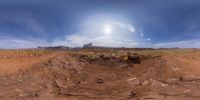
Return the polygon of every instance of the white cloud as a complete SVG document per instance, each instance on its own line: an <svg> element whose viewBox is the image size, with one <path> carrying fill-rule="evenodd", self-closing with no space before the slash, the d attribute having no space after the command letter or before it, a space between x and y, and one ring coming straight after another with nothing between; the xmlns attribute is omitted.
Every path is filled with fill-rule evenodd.
<svg viewBox="0 0 200 100"><path fill-rule="evenodd" d="M196 40L198 39L194 40L190 40L176 41L172 42L160 43L154 44L154 47L165 47L172 48L176 47L183 48L200 48L200 40Z"/></svg>
<svg viewBox="0 0 200 100"><path fill-rule="evenodd" d="M133 26L129 24L116 21L102 21L94 20L96 21L91 20L90 21L84 22L82 25L82 26L78 32L71 35L66 35L64 39L56 39L53 44L56 45L64 45L62 44L73 47L80 46L82 46L87 43L92 43L97 46L114 47L137 47L139 44L137 40L137 38L135 32L134 34L135 30ZM107 29L109 25L109 29L110 27L109 34L106 30L107 33L105 35L105 26Z"/></svg>
<svg viewBox="0 0 200 100"><path fill-rule="evenodd" d="M151 41L151 39L149 38L147 38L147 41Z"/></svg>
<svg viewBox="0 0 200 100"><path fill-rule="evenodd" d="M129 24L116 21L110 21L107 23L119 26L128 30L131 32L135 32L135 28L131 25Z"/></svg>
<svg viewBox="0 0 200 100"><path fill-rule="evenodd" d="M0 48L6 49L17 48L36 48L38 46L47 46L51 45L47 42L42 40L34 39L30 39L24 40L26 39L22 40L24 39L19 39L8 37L4 37L0 36Z"/></svg>
<svg viewBox="0 0 200 100"><path fill-rule="evenodd" d="M111 21L99 22L95 20L94 22L92 21L88 23L85 23L85 26L78 29L79 31L71 35L67 35L63 38L57 38L52 41L54 42L49 42L44 40L32 38L24 39L20 39L8 37L0 37L0 47L3 48L34 48L40 46L59 46L61 45L66 46L75 47L79 46L80 47L87 43L91 43L90 42L97 46L114 47L137 47L140 45L138 40L142 37L136 37L141 35L140 34L136 35L135 30L135 28L131 25L126 23L115 21ZM112 34L106 34L102 33L103 26L106 22L107 23L111 25L113 27L117 27L116 29L112 31ZM27 20L23 22L25 22L31 24L32 22L33 26L29 26L32 27L37 26L37 23L34 22L34 20L24 19L24 18L21 20ZM38 27L32 29L34 29L37 31L41 31L40 28L36 28ZM119 27L123 29L122 30L118 29Z"/></svg>
<svg viewBox="0 0 200 100"><path fill-rule="evenodd" d="M138 45L138 43L136 42L131 41L133 40L123 39L115 39L111 37L103 36L95 37L91 36L77 35L68 35L70 36L66 36L64 40L55 40L53 44L56 45L65 45L73 47L79 46L83 46L84 44L92 42L94 45L99 46L115 47L134 47Z"/></svg>
<svg viewBox="0 0 200 100"><path fill-rule="evenodd" d="M50 42L36 38L31 38L21 39L13 37L6 37L0 36L0 48L34 48L40 46L56 46L61 45L74 47L79 46L83 46L84 44L92 42L95 45L99 46L120 47L138 47L141 39L142 40L150 41L150 38L146 37L145 34L141 33L141 34L136 30L134 26L130 24L126 21L122 19L113 19L113 17L109 18L108 19L103 16L99 17L98 15L98 17L90 18L82 23L81 23L79 28L76 29L79 30L75 32L71 35L67 35L63 38L58 38L53 40L53 42ZM48 33L48 31L45 26L42 22L38 21L38 16L33 13L29 12L25 10L18 10L15 12L6 12L1 14L0 17L0 23L12 22L20 25L23 27L20 27L19 31L24 33L23 34L27 36L31 35L30 34L29 31L34 33L34 35L36 35L40 36L40 34L44 33ZM106 30L107 34L104 34L103 32L105 28L104 24L109 24L109 26L106 26ZM16 30L10 30L12 31L8 31L8 32L12 32ZM24 38L23 36L20 38ZM11 17L16 16L13 18Z"/></svg>
<svg viewBox="0 0 200 100"><path fill-rule="evenodd" d="M100 36L96 37L91 35L92 36L88 35L80 34L76 34L74 35L66 35L65 38L58 38L54 40L52 41L54 42L49 42L44 40L32 38L23 39L19 39L10 37L4 37L0 36L0 48L8 49L15 48L37 48L39 46L63 46L78 47L82 47L84 44L92 42L93 44L97 46L112 47L137 47L139 45L138 42L135 42L131 40L127 39L119 38L115 38L104 36Z"/></svg>
<svg viewBox="0 0 200 100"><path fill-rule="evenodd" d="M76 35L69 35L62 39L56 39L52 42L48 42L43 40L30 38L28 39L19 39L8 37L4 37L0 36L0 48L2 49L21 48L36 48L39 46L61 46L80 47L84 44L92 42L95 45L100 46L119 47L141 47L158 48L162 47L165 48L172 48L176 47L183 48L199 48L200 46L200 40L191 40L179 41L160 43L147 43L149 42L143 43L133 42L132 40L126 39L115 39L108 37L103 37L105 36L99 37L95 37Z"/></svg>

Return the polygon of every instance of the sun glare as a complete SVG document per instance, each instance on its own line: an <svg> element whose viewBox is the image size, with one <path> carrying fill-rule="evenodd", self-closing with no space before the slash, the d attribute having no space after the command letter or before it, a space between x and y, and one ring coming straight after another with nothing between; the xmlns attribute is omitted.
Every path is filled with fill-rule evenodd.
<svg viewBox="0 0 200 100"><path fill-rule="evenodd" d="M103 32L107 35L108 35L112 34L113 30L112 31L112 26L110 25L105 25L103 29Z"/></svg>

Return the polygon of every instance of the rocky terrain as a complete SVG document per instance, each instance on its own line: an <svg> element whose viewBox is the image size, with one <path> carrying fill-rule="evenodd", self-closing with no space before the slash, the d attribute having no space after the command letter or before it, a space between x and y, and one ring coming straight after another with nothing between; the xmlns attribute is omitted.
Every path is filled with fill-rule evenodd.
<svg viewBox="0 0 200 100"><path fill-rule="evenodd" d="M160 50L140 49L101 49L85 48L87 49L67 50L29 49L25 50L0 50L0 100L20 100L22 99L27 100L200 100L200 50L196 49L164 49Z"/></svg>

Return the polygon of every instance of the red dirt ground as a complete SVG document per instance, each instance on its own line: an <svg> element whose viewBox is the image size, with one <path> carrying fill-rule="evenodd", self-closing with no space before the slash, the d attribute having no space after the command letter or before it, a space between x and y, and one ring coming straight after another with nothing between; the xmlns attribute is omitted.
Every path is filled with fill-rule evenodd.
<svg viewBox="0 0 200 100"><path fill-rule="evenodd" d="M0 100L16 100L20 99L29 100L103 100L175 100L200 100L200 50L196 49L179 49L159 50L155 50L115 49L91 49L69 50L52 50L33 49L29 50L0 50Z"/></svg>

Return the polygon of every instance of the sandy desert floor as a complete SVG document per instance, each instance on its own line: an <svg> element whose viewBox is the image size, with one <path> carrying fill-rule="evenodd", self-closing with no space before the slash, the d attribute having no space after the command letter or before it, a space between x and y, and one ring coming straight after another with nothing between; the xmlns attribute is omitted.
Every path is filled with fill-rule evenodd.
<svg viewBox="0 0 200 100"><path fill-rule="evenodd" d="M25 50L0 50L0 99L3 100L60 100L115 100L200 100L200 50L196 49L172 49L154 50L120 49L91 49L69 50L55 50L33 49Z"/></svg>

